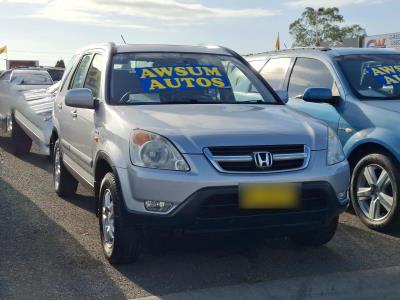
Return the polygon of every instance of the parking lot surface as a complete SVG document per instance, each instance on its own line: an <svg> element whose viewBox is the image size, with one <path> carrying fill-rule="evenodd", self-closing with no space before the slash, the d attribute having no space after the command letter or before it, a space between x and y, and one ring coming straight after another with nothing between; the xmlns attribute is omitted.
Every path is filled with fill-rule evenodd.
<svg viewBox="0 0 400 300"><path fill-rule="evenodd" d="M77 196L63 200L53 193L51 167L47 157L37 154L34 148L29 155L19 158L10 153L10 139L3 135L0 141L0 299L78 299L108 298L119 299L170 295L168 299L202 299L216 294L227 298L272 299L308 299L326 284L326 299L335 299L335 293L343 297L345 292L352 299L374 297L379 293L381 299L395 299L400 293L398 286L400 270L400 233L383 234L368 230L350 213L343 214L337 235L327 246L316 249L294 247L285 239L268 239L261 235L191 236L159 237L146 240L144 254L136 264L114 267L110 266L103 257L99 240L98 223L94 210L94 203L90 191L80 188ZM298 288L286 288L287 285Z"/></svg>

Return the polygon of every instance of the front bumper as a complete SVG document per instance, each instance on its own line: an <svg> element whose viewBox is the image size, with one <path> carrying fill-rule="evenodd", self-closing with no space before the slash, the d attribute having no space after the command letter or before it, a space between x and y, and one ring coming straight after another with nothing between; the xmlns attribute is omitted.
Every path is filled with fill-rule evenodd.
<svg viewBox="0 0 400 300"><path fill-rule="evenodd" d="M283 209L277 210L271 209L241 210L238 205L238 187L215 187L202 189L194 193L172 212L164 215L151 215L125 211L127 222L132 225L141 226L151 229L182 229L186 231L202 232L218 232L260 229L267 231L272 235L280 236L317 228L327 224L347 208L349 202L348 198L341 202L336 199L336 194L328 182L324 182L303 183L301 205L298 209Z"/></svg>
<svg viewBox="0 0 400 300"><path fill-rule="evenodd" d="M306 225L320 224L328 221L345 209L348 204L348 199L338 200L338 194L347 192L349 181L349 167L347 161L331 166L326 165L326 151L313 151L308 167L304 170L266 174L228 174L218 172L211 164L204 155L184 155L191 167L191 172L178 172L143 168L132 166L125 168L117 168L118 177L125 202L126 211L136 222L147 226L156 225L191 228L198 221L196 216L200 213L204 204L208 201L231 198L232 203L237 202L238 185L250 183L258 184L267 183L298 183L302 185L306 193L315 196L323 195L326 201L326 206L322 210L312 211L275 211L267 216L258 216L252 215L235 217L233 222L229 216L219 216L213 219L202 220L216 230L218 223L233 229L240 218L245 223L239 222L238 227L245 226L248 218L257 223L257 219L261 219L261 227L279 226L284 227L298 227L302 222ZM174 208L168 213L156 213L147 211L144 206L145 200L167 201L174 204ZM250 227L258 224L249 224Z"/></svg>

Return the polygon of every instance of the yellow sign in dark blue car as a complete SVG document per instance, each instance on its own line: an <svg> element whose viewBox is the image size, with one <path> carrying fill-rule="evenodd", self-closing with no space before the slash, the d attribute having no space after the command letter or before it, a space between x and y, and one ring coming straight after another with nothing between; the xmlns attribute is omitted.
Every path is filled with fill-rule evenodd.
<svg viewBox="0 0 400 300"><path fill-rule="evenodd" d="M181 90L191 89L212 88L226 88L230 87L229 81L222 70L215 66L176 66L172 67L154 67L136 68L135 70L140 82L143 91L148 92L153 92L157 93L164 90L174 90L172 89Z"/></svg>

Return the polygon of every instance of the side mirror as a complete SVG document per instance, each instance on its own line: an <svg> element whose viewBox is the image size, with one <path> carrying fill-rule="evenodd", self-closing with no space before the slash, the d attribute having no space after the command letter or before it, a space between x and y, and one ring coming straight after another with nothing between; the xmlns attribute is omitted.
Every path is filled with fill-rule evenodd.
<svg viewBox="0 0 400 300"><path fill-rule="evenodd" d="M276 93L280 98L283 102L287 103L289 100L288 92L284 90L278 90L274 92L276 92Z"/></svg>
<svg viewBox="0 0 400 300"><path fill-rule="evenodd" d="M68 106L79 108L92 109L96 109L98 104L98 100L94 99L93 95L91 90L86 88L78 88L76 89L72 89L67 92L65 98L65 104Z"/></svg>
<svg viewBox="0 0 400 300"><path fill-rule="evenodd" d="M308 102L321 103L333 103L336 101L335 100L332 94L332 90L328 88L307 88L303 96L303 100Z"/></svg>

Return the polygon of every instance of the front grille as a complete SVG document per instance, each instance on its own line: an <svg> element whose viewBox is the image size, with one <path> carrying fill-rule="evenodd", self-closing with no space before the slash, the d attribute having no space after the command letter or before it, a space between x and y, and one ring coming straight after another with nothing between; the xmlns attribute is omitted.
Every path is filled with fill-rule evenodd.
<svg viewBox="0 0 400 300"><path fill-rule="evenodd" d="M204 152L216 169L222 172L239 173L253 173L257 172L261 173L276 172L299 170L307 167L310 156L310 151L308 147L303 145L273 145L269 146L234 146L214 147L206 148ZM256 153L270 153L272 160L270 166L261 166L257 165L255 157Z"/></svg>
<svg viewBox="0 0 400 300"><path fill-rule="evenodd" d="M301 204L299 208L293 209L243 209L239 208L239 197L237 192L233 192L229 194L219 195L214 195L208 198L203 204L198 212L197 219L202 220L211 219L230 218L255 216L265 216L289 213L310 212L321 211L327 209L327 201L323 193L317 193L312 190L302 191Z"/></svg>

